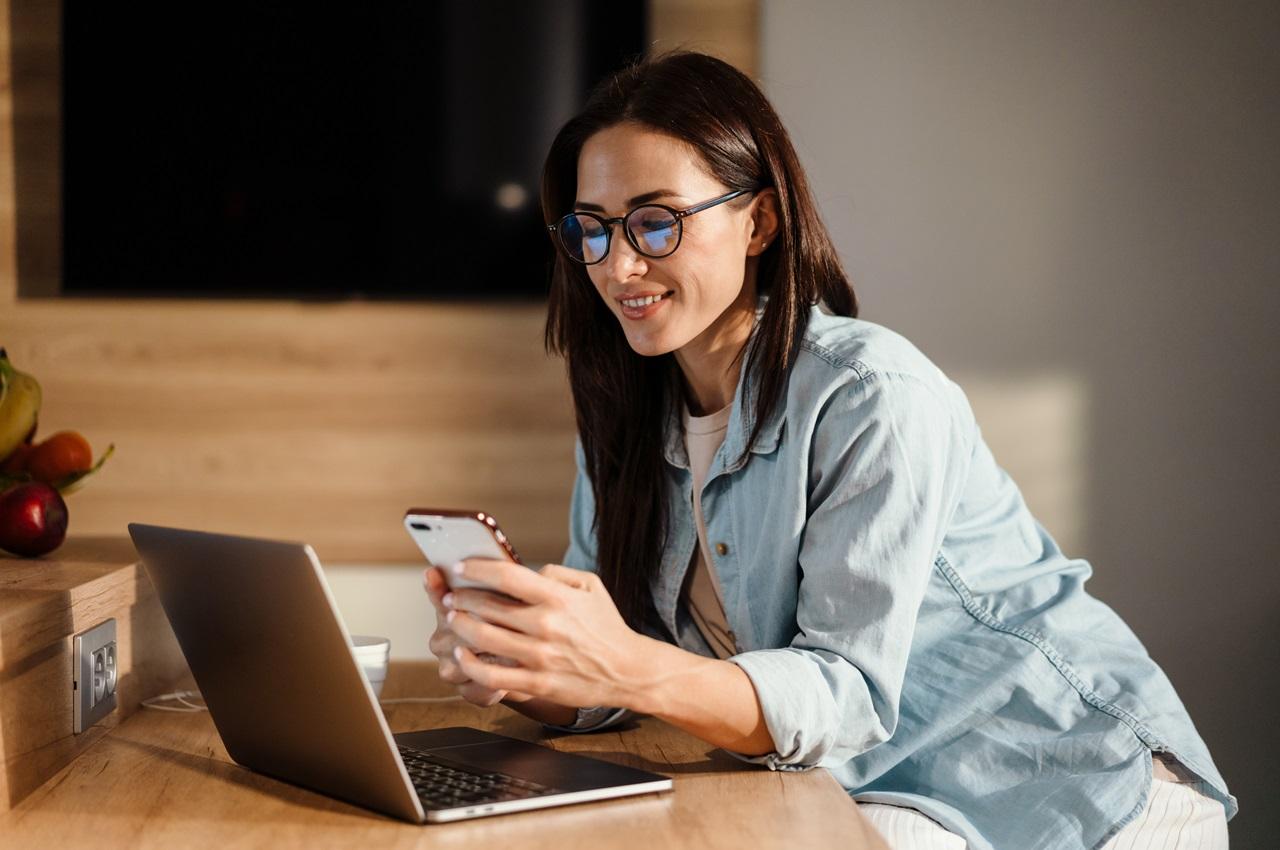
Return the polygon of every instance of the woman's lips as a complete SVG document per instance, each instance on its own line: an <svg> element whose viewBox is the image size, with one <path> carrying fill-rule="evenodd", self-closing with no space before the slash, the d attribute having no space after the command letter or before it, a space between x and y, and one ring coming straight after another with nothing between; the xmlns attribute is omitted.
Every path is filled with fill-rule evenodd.
<svg viewBox="0 0 1280 850"><path fill-rule="evenodd" d="M662 295L660 299L641 307L632 307L628 306L621 301L618 302L624 317L628 319L637 320L641 320L650 317L657 311L663 308L674 292L667 292Z"/></svg>

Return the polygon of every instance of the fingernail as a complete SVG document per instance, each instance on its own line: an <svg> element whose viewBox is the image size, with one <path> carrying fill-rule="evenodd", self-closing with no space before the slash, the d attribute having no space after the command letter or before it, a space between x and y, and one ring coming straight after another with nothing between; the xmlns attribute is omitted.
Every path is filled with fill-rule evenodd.
<svg viewBox="0 0 1280 850"><path fill-rule="evenodd" d="M452 575L461 576L464 570L464 563L460 561L449 564L447 568Z"/></svg>
<svg viewBox="0 0 1280 850"><path fill-rule="evenodd" d="M462 653L461 647L457 646L453 649L453 656L456 661L461 662L462 658L461 651Z"/></svg>
<svg viewBox="0 0 1280 850"><path fill-rule="evenodd" d="M446 614L445 618L447 623L451 623L454 619L456 615L456 611L450 609Z"/></svg>
<svg viewBox="0 0 1280 850"><path fill-rule="evenodd" d="M454 596L452 592L449 592L444 595L441 600L443 605L447 607L453 607L453 602Z"/></svg>

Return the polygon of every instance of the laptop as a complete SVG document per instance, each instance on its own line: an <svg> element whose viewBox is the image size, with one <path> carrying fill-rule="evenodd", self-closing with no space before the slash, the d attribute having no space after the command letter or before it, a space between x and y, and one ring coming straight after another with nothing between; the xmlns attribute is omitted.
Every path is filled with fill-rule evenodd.
<svg viewBox="0 0 1280 850"><path fill-rule="evenodd" d="M413 823L443 822L670 790L673 782L666 776L567 753L469 727L438 728L392 735L377 700L352 653L351 639L326 583L319 560L310 545L131 523L129 531L228 753L236 763L259 773Z"/></svg>

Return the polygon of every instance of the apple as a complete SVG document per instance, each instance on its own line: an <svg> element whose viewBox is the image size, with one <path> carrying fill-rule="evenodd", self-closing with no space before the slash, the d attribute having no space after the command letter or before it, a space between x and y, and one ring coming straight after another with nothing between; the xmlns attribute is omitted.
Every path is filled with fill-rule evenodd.
<svg viewBox="0 0 1280 850"><path fill-rule="evenodd" d="M55 550L65 539L69 518L67 506L56 488L42 482L29 482L10 487L0 494L0 549L24 557L36 557Z"/></svg>

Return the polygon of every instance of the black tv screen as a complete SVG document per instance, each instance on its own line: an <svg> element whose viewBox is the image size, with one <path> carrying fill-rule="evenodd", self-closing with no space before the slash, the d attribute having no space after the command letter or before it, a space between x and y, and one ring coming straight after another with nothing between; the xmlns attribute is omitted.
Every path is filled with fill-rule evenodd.
<svg viewBox="0 0 1280 850"><path fill-rule="evenodd" d="M394 2L390 3L190 3L162 5L63 4L63 293L72 296L359 298L537 298L545 295L552 252L537 201L541 165L556 130L581 106L593 82L643 53L645 38L645 3L560 0L508 2Z"/></svg>

